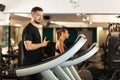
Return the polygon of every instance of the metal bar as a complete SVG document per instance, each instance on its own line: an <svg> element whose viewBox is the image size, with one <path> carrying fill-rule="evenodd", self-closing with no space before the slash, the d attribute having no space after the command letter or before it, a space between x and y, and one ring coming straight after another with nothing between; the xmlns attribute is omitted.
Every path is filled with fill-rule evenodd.
<svg viewBox="0 0 120 80"><path fill-rule="evenodd" d="M51 70L47 70L42 72L41 71L41 75L47 80L59 80L54 74Z"/></svg>
<svg viewBox="0 0 120 80"><path fill-rule="evenodd" d="M73 75L75 79L76 80L81 80L81 79L78 73L74 67L75 66L70 66L69 68Z"/></svg>
<svg viewBox="0 0 120 80"><path fill-rule="evenodd" d="M60 66L56 66L56 67L52 69L52 70L60 80L71 80L69 77Z"/></svg>
<svg viewBox="0 0 120 80"><path fill-rule="evenodd" d="M72 74L68 67L64 67L63 69L70 78L72 80L76 80Z"/></svg>

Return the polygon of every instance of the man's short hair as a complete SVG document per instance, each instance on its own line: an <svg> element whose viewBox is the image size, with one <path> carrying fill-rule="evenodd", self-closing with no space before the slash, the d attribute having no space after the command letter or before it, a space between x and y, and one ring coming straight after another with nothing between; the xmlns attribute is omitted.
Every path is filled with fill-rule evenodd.
<svg viewBox="0 0 120 80"><path fill-rule="evenodd" d="M33 7L31 11L31 12L42 11L44 10L40 7Z"/></svg>

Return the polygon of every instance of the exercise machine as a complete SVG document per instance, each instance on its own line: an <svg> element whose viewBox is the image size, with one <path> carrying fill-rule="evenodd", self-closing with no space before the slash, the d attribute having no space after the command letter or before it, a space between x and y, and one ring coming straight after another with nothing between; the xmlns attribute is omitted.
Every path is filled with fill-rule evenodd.
<svg viewBox="0 0 120 80"><path fill-rule="evenodd" d="M106 75L108 78L109 80L111 78L112 80L116 80L114 79L113 78L113 76L116 76L117 78L116 72L117 74L120 68L120 24L110 23L112 24L109 24L108 28L109 32L108 36L107 36L105 45L104 50L105 54L103 55L104 57L103 61L104 60L105 71L106 69ZM111 77L112 76L112 79Z"/></svg>
<svg viewBox="0 0 120 80"><path fill-rule="evenodd" d="M65 73L69 76L70 80L81 80L81 79L78 73L74 67L74 65L78 64L88 59L94 55L99 49L99 45L97 43L93 43L89 49L84 52L78 54L80 54L78 57L74 58L74 57L59 65L60 66L55 67L52 69L54 73L60 77L62 79L60 80L65 79L66 79L66 75L62 75L60 74L65 74Z"/></svg>
<svg viewBox="0 0 120 80"><path fill-rule="evenodd" d="M42 63L30 66L21 67L17 69L14 70L15 73L17 77L31 75L32 74L41 73L41 74L45 79L50 80L58 80L58 79L51 70L53 68L56 66L60 65L61 64L67 60L76 53L77 53L78 50L84 45L87 40L85 36L82 34L80 34L77 38L73 45L70 47L72 48L70 48L64 52L65 53L57 57L53 57L47 60L44 61L46 62L42 62Z"/></svg>

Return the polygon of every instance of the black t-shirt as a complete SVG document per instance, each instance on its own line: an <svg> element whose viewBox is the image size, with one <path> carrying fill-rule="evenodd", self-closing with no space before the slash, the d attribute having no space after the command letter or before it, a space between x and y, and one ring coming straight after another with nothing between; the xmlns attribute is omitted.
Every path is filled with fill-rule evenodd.
<svg viewBox="0 0 120 80"><path fill-rule="evenodd" d="M37 43L41 43L41 39L40 34L38 28L34 26L30 23L25 27L25 29L23 30L22 39L23 42L26 40L32 41L32 43L37 44ZM41 48L34 50L29 50L28 52L23 44L24 56L24 65L31 65L36 64L41 62L42 58L42 52Z"/></svg>

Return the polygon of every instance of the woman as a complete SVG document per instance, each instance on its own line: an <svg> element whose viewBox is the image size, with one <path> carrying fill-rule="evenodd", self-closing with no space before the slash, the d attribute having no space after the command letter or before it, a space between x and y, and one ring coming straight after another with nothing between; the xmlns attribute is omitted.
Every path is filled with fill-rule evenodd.
<svg viewBox="0 0 120 80"><path fill-rule="evenodd" d="M60 55L61 54L65 51L65 45L64 41L69 37L69 33L67 29L65 28L61 28L61 29L57 31L57 39L55 47L56 48L55 55L56 56Z"/></svg>

